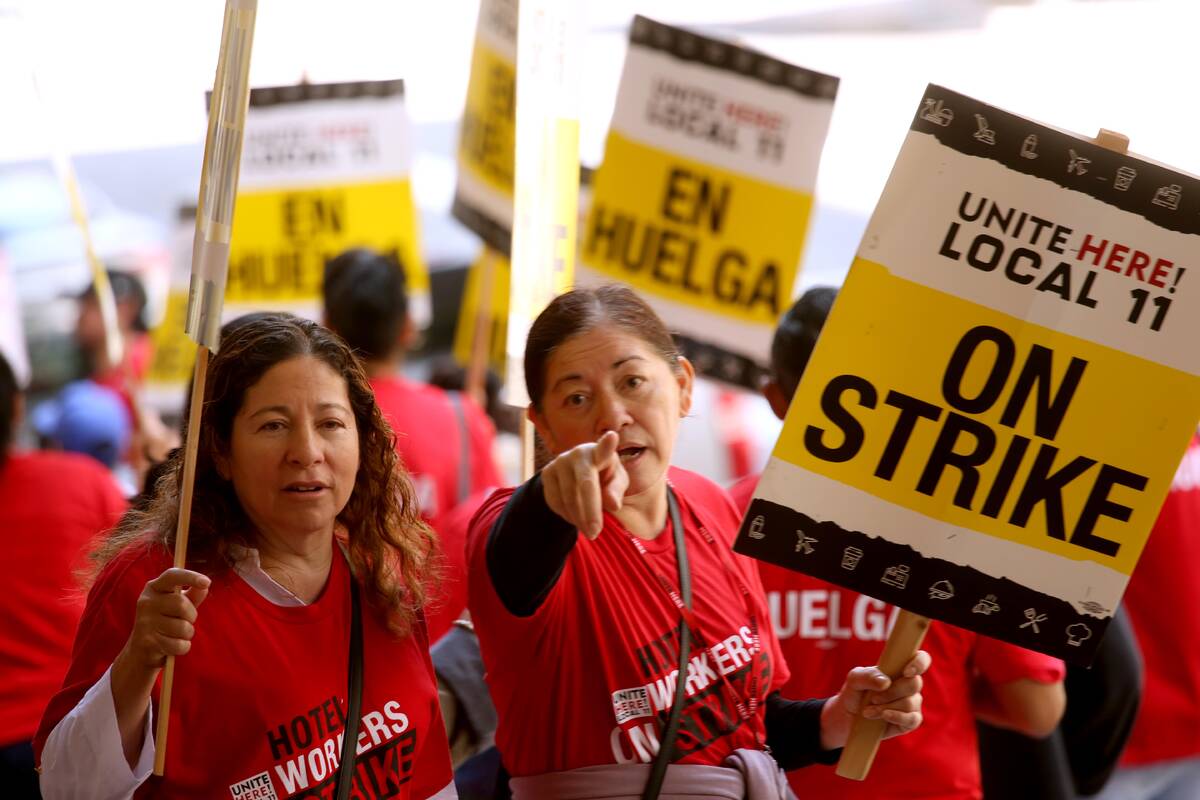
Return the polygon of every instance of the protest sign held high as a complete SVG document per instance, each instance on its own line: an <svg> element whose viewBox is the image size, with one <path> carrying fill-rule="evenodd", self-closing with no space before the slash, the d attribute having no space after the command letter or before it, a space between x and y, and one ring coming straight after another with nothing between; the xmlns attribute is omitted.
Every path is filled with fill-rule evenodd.
<svg viewBox="0 0 1200 800"><path fill-rule="evenodd" d="M366 247L394 256L405 271L411 313L418 326L427 326L430 315L428 274L420 252L417 219L410 182L411 136L401 80L256 88L251 92L226 294L227 316L268 308L317 317L325 261L350 247Z"/></svg>
<svg viewBox="0 0 1200 800"><path fill-rule="evenodd" d="M457 182L452 212L455 217L478 235L492 248L506 257L510 254L513 222L514 164L516 137L516 77L518 6L517 0L482 0L480 7L466 100L460 131Z"/></svg>
<svg viewBox="0 0 1200 800"><path fill-rule="evenodd" d="M620 280L638 290L679 337L683 350L701 373L754 390L767 357L774 325L792 298L810 212L818 162L832 112L838 79L782 62L761 53L636 17L602 164L595 174L593 199L582 235L578 282L585 286Z"/></svg>
<svg viewBox="0 0 1200 800"><path fill-rule="evenodd" d="M936 86L929 86L799 390L738 539L738 551L802 571L921 614L1072 661L1089 663L1124 591L1200 413L1200 287L1189 274L1200 252L1200 180L1133 155L1118 153Z"/></svg>

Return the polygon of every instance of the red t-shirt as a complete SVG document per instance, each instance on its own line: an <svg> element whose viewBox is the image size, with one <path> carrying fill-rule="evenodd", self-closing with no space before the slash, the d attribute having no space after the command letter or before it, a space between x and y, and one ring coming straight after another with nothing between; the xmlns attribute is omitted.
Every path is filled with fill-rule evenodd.
<svg viewBox="0 0 1200 800"><path fill-rule="evenodd" d="M408 471L412 474L423 516L431 520L450 510L459 502L461 455L463 451L462 428L451 398L440 388L396 377L374 377L370 382L381 410L396 434L396 447ZM495 433L492 424L483 411L464 394L459 394L468 439L469 467L469 484L464 494L470 494L501 484L492 451Z"/></svg>
<svg viewBox="0 0 1200 800"><path fill-rule="evenodd" d="M471 519L494 489L488 488L473 495L436 520L432 525L439 537L444 560L440 584L431 594L426 611L430 642L435 643L445 634L467 606L467 585L466 540Z"/></svg>
<svg viewBox="0 0 1200 800"><path fill-rule="evenodd" d="M880 797L952 800L983 797L971 689L977 679L995 686L1025 678L1045 683L1061 681L1066 673L1062 661L942 623L932 624L921 647L931 654L934 663L923 684L923 724L917 731L882 743L867 779L859 782L839 778L832 767L816 766L789 773L789 782L798 797L873 800ZM769 563L758 562L776 633L791 670L791 680L783 689L784 696L824 696L838 692L850 668L877 663L897 610L881 601ZM740 508L747 508L759 476L752 476L736 484L730 491Z"/></svg>
<svg viewBox="0 0 1200 800"><path fill-rule="evenodd" d="M527 619L510 615L496 595L485 566L486 535L510 497L512 489L493 493L472 521L468 544L470 605L499 719L496 740L510 774L519 777L596 765L652 762L660 729L672 702L678 658L679 611L648 569L650 563L676 587L678 582L672 525L646 545L644 558L615 518L605 513L603 532L593 541L579 535L558 579L539 609ZM677 494L690 564L694 614L709 651L694 644L685 681L686 699L676 746L684 752L682 763L719 764L735 749L765 741L763 706L743 725L734 706L737 702L722 676L746 699L752 664L765 670L757 683L760 700L787 681L788 673L769 625L760 583L751 561L731 551L739 517L724 491L696 474L673 469L668 474ZM752 615L759 631L762 655L754 658ZM705 541L695 519L716 539L714 545ZM747 598L737 589L738 580L750 590Z"/></svg>
<svg viewBox="0 0 1200 800"><path fill-rule="evenodd" d="M345 726L350 615L349 572L344 558L336 553L327 586L315 602L303 607L274 606L231 570L218 571L199 614L191 651L176 661L165 776L145 782L134 796L219 797L270 784L277 798L334 796L341 751L339 738ZM404 638L393 637L370 606L363 602L363 686L356 766L356 798L427 798L452 782L449 757L423 625ZM47 735L110 665L130 634L137 599L147 582L172 565L169 552L158 546L132 547L107 566L91 592L64 687L48 706L35 743L39 757Z"/></svg>
<svg viewBox="0 0 1200 800"><path fill-rule="evenodd" d="M1200 564L1200 438L1193 436L1141 558L1131 578L1123 601L1142 651L1144 666L1144 687L1140 709L1123 757L1123 763L1131 766L1200 756L1200 584L1194 572Z"/></svg>
<svg viewBox="0 0 1200 800"><path fill-rule="evenodd" d="M128 412L131 427L136 428L138 424L135 412L135 405L131 392L135 386L139 386L143 380L152 360L154 349L151 337L143 333L134 333L124 338L124 350L122 364L92 375L93 382L111 389L120 394Z"/></svg>
<svg viewBox="0 0 1200 800"><path fill-rule="evenodd" d="M0 567L4 576L4 589L0 596L0 746L31 740L48 699L58 690L70 660L71 645L84 604L84 595L75 571L85 567L87 551L97 534L114 526L127 506L111 474L90 457L61 452L12 453L0 467Z"/></svg>

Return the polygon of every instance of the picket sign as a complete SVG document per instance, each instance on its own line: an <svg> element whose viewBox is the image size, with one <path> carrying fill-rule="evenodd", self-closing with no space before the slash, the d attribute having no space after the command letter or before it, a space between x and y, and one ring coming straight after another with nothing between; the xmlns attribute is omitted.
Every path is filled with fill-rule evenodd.
<svg viewBox="0 0 1200 800"><path fill-rule="evenodd" d="M894 680L901 677L903 669L918 651L931 622L929 618L900 608L877 666L885 675ZM860 715L855 718L848 739L836 768L836 775L853 780L864 780L868 775L887 725L885 721L878 719L866 719ZM1125 135L1102 128L1095 138L1096 144L1120 154L1128 152L1129 140Z"/></svg>

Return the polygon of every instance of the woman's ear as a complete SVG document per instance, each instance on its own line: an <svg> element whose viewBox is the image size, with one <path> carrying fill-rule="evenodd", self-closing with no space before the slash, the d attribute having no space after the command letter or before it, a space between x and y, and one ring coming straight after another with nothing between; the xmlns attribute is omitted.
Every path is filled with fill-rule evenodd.
<svg viewBox="0 0 1200 800"><path fill-rule="evenodd" d="M213 460L216 471L221 478L227 481L231 479L231 472L228 458L223 453L219 453L214 454Z"/></svg>
<svg viewBox="0 0 1200 800"><path fill-rule="evenodd" d="M676 377L680 387L680 416L685 417L689 414L691 409L695 376L695 371L693 366L687 358L679 355L678 360L679 371Z"/></svg>
<svg viewBox="0 0 1200 800"><path fill-rule="evenodd" d="M551 452L556 452L555 448L554 439L546 422L544 415L539 412L531 402L527 407L526 412L526 417L534 427L538 435L546 446Z"/></svg>
<svg viewBox="0 0 1200 800"><path fill-rule="evenodd" d="M774 414L781 420L786 418L788 409L790 405L790 398L786 396L782 388L776 380L772 379L768 379L763 383L762 392L769 404Z"/></svg>

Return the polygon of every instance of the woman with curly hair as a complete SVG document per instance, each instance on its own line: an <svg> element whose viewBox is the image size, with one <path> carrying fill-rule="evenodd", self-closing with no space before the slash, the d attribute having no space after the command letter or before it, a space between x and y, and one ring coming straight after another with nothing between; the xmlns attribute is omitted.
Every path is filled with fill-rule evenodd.
<svg viewBox="0 0 1200 800"><path fill-rule="evenodd" d="M110 798L135 796L332 797L348 788L359 797L453 797L452 778L421 609L435 556L435 537L417 514L413 490L361 368L343 342L323 327L287 314L262 314L228 325L208 368L197 455L187 569L171 567L183 469L178 452L147 509L129 514L96 554L97 570L64 685L48 707L36 739L44 795ZM150 778L158 675L168 655L177 656L164 778Z"/></svg>

